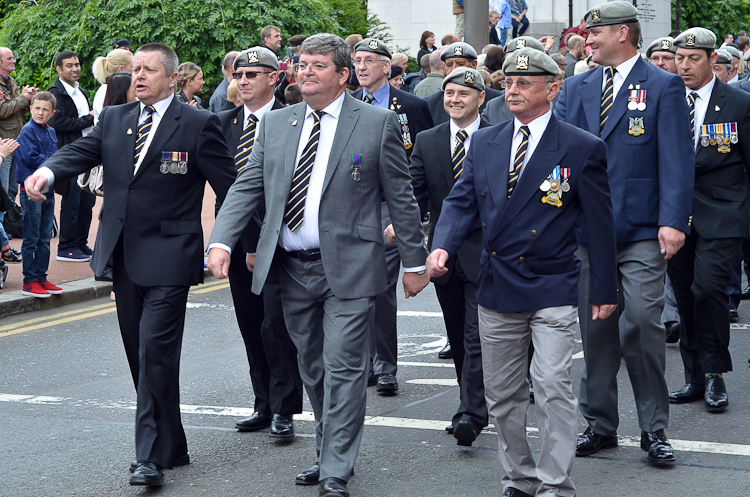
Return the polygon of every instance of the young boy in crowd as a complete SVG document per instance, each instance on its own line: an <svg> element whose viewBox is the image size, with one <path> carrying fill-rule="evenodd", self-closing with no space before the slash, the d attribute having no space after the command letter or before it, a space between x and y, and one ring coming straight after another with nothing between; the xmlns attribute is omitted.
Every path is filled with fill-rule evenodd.
<svg viewBox="0 0 750 497"><path fill-rule="evenodd" d="M40 91L32 97L30 110L32 118L22 129L18 139L19 148L16 152L17 168L17 179L20 186L20 197L23 214L23 241L22 248L23 270L23 294L39 298L48 298L52 294L61 294L64 290L46 280L50 256L50 243L54 214L54 191L47 192L45 201L41 203L34 202L27 197L23 184L26 178L32 174L52 155L57 151L57 140L55 130L48 125L48 121L55 112L56 100L54 95L46 91Z"/></svg>

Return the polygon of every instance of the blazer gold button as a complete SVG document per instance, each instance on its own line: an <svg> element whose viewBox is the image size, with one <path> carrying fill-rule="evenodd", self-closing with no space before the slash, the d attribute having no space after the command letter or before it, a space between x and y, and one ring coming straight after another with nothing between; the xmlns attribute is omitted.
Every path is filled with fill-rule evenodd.
<svg viewBox="0 0 750 497"><path fill-rule="evenodd" d="M537 231L535 230L531 230L531 234L532 236L536 236L537 235Z"/></svg>
<svg viewBox="0 0 750 497"><path fill-rule="evenodd" d="M482 225L485 229L486 228L486 224L484 223L482 223Z"/></svg>
<svg viewBox="0 0 750 497"><path fill-rule="evenodd" d="M496 255L496 251L495 253L494 251L490 253L490 256L494 258L495 258L497 254Z"/></svg>
<svg viewBox="0 0 750 497"><path fill-rule="evenodd" d="M519 257L519 262L523 263L525 261L525 257L524 256L520 256L522 257Z"/></svg>
<svg viewBox="0 0 750 497"><path fill-rule="evenodd" d="M486 197L486 194L483 192L480 193L482 197Z"/></svg>

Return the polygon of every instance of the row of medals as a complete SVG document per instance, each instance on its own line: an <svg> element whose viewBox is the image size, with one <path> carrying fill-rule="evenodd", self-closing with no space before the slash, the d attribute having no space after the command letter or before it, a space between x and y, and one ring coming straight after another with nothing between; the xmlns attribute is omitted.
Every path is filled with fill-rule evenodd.
<svg viewBox="0 0 750 497"><path fill-rule="evenodd" d="M562 184L555 180L546 179L540 186L540 190L544 192L550 192L548 191L556 192L559 190L566 193L570 190L570 186L567 179L563 180Z"/></svg>
<svg viewBox="0 0 750 497"><path fill-rule="evenodd" d="M706 135L702 135L700 142L703 147L714 146L718 145L718 151L722 153L726 153L730 152L729 144L738 144L738 138L735 133L730 136L718 137Z"/></svg>

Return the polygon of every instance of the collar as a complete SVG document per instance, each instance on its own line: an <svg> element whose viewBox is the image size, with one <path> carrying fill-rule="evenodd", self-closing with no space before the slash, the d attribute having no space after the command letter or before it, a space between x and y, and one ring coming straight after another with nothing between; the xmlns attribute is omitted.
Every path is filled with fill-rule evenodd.
<svg viewBox="0 0 750 497"><path fill-rule="evenodd" d="M65 82L62 78L58 78L61 83L68 94L72 96L79 88L80 84L76 81L74 86L72 86Z"/></svg>
<svg viewBox="0 0 750 497"><path fill-rule="evenodd" d="M163 116L171 103L174 97L174 93L170 93L167 97L153 104L154 107L158 116ZM146 105L140 102L140 115L143 111Z"/></svg>
<svg viewBox="0 0 750 497"><path fill-rule="evenodd" d="M343 106L344 98L348 95L344 92L327 106L323 110L326 114L331 116L338 120L340 114ZM306 104L305 119L311 115L314 110L308 105Z"/></svg>
<svg viewBox="0 0 750 497"><path fill-rule="evenodd" d="M699 89L697 90L693 90L686 86L686 96L693 92L696 92L701 100L708 102L709 100L717 79L714 74L711 81Z"/></svg>
<svg viewBox="0 0 750 497"><path fill-rule="evenodd" d="M542 136L547 127L552 115L551 107L546 113L538 117L526 125L529 129L531 139L535 140L539 140ZM514 138L523 124L516 118L514 118L514 132L513 136Z"/></svg>
<svg viewBox="0 0 750 497"><path fill-rule="evenodd" d="M481 123L481 117L477 116L476 120L466 127L461 129L451 118L450 123L450 127L451 137L455 137L459 130L464 129L470 138L479 128Z"/></svg>
<svg viewBox="0 0 750 497"><path fill-rule="evenodd" d="M243 112L244 116L243 125L243 129L247 121L248 117L252 114L260 121L265 113L270 112L275 102L275 97L272 97L270 101L255 111L251 112L246 105L243 105Z"/></svg>
<svg viewBox="0 0 750 497"><path fill-rule="evenodd" d="M377 103L387 102L390 95L390 85L386 80L385 84L379 89L372 93ZM367 89L363 88L363 93L362 100L364 100L364 96L368 93Z"/></svg>
<svg viewBox="0 0 750 497"><path fill-rule="evenodd" d="M430 78L430 77L443 79L443 76L437 73L431 73L427 74L426 78Z"/></svg>
<svg viewBox="0 0 750 497"><path fill-rule="evenodd" d="M640 53L636 53L632 58L627 60L623 62L619 65L615 67L617 73L621 75L624 81L626 80L629 74L640 57Z"/></svg>
<svg viewBox="0 0 750 497"><path fill-rule="evenodd" d="M11 76L7 76L7 77L1 74L0 73L0 78L2 78L2 79L6 85L10 82L11 78Z"/></svg>
<svg viewBox="0 0 750 497"><path fill-rule="evenodd" d="M727 80L727 84L730 84L738 81L739 79L739 73L732 78L728 81Z"/></svg>

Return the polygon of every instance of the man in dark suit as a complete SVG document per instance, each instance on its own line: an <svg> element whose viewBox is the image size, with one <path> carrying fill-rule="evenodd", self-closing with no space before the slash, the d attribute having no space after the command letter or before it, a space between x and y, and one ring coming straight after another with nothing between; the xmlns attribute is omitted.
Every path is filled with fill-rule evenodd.
<svg viewBox="0 0 750 497"><path fill-rule="evenodd" d="M255 411L250 417L237 421L236 426L239 431L256 431L269 426L271 438L289 439L294 437L293 415L302 411L302 386L297 364L297 351L288 334L284 321L280 298L280 289L277 282L267 282L261 294L256 296L251 290L256 248L265 208L260 206L248 223L241 240L230 250L232 258L229 274L230 285L236 316L246 349L255 399ZM235 166L239 172L245 167L253 146L256 130L266 113L286 107L273 96L277 77L278 61L272 51L262 47L253 47L238 54L231 67L243 102L242 106L219 114L222 129L228 148L235 152Z"/></svg>
<svg viewBox="0 0 750 497"><path fill-rule="evenodd" d="M104 108L92 133L61 149L24 183L31 200L40 201L54 182L65 181L101 163L104 167L104 188L107 192L91 265L96 275L101 275L108 262L112 261L119 325L137 394L135 435L137 462L130 480L131 485L163 485L163 469L190 463L179 408L179 364L188 288L203 281L203 239L201 223L202 198L207 178L221 200L234 180L234 164L225 144L217 116L182 104L174 97L178 63L177 55L168 46L152 43L141 46L133 57L133 85L139 102Z"/></svg>
<svg viewBox="0 0 750 497"><path fill-rule="evenodd" d="M391 55L389 48L379 40L368 38L361 41L355 46L354 63L357 78L363 89L353 92L351 96L366 103L396 112L401 128L401 141L406 151L407 160L411 155L417 134L434 126L425 100L395 88L388 83ZM371 334L372 365L369 382L377 384L377 392L389 396L398 392L397 371L397 309L396 286L399 273L400 259L397 245L386 244L386 257L389 280L389 286L377 299L370 319ZM390 224L390 214L386 203L383 199L381 206L382 230Z"/></svg>
<svg viewBox="0 0 750 497"><path fill-rule="evenodd" d="M209 267L216 277L226 277L231 255L215 243L233 246L256 207L265 198L266 214L258 244L252 291L259 294L269 276L279 279L285 322L297 349L300 372L315 414L318 462L303 474L308 480L319 479L322 497L348 497L347 481L352 473L364 427L369 349L368 319L375 299L388 285L380 215L381 193L390 207L404 266L403 283L407 297L418 294L430 281L424 266L426 255L417 204L414 198L396 114L367 104L345 95L352 65L350 47L339 37L324 33L307 38L301 48L299 74L304 103L268 113L261 123L247 167L240 172L219 213L209 244Z"/></svg>
<svg viewBox="0 0 750 497"><path fill-rule="evenodd" d="M452 259L458 256L466 238L474 232L477 216L481 224L483 249L480 265L477 296L485 394L491 417L498 433L498 457L505 472L502 497L528 497L539 494L573 496L576 490L570 478L575 453L576 401L570 379L576 322L580 263L574 253L577 247L576 224L582 215L591 241L591 311L594 319L605 318L615 311L617 299L616 248L604 142L555 118L549 106L558 90L559 67L548 55L528 47L514 52L503 62L509 107L515 116L514 121L477 131L463 165L463 172L443 205L427 264L431 277L444 276ZM536 349L530 368L534 384L541 450L536 464L526 438L528 345L532 340Z"/></svg>
<svg viewBox="0 0 750 497"><path fill-rule="evenodd" d="M730 329L727 285L743 239L748 238L747 184L746 178L750 157L750 95L720 81L711 71L718 55L714 50L716 38L713 32L697 27L686 30L675 39L677 68L685 83L695 150L695 191L692 197L692 230L683 247L669 262L668 272L673 284L682 320L680 346L685 372L686 385L669 395L672 402L681 403L703 399L707 409L712 412L724 411L729 403L723 373L733 370L729 347Z"/></svg>
<svg viewBox="0 0 750 497"><path fill-rule="evenodd" d="M469 67L473 69L477 69L477 53L471 45L463 42L455 42L443 48L440 57L445 69L446 76L455 69L459 67ZM445 110L443 103L443 91L428 96L425 100L428 106L434 125L445 123L449 121L450 117ZM485 88L486 97L485 102L480 109L480 113L482 112L489 101L501 95L500 91L489 88Z"/></svg>
<svg viewBox="0 0 750 497"><path fill-rule="evenodd" d="M694 179L694 154L690 140L688 112L681 79L644 61L637 50L640 34L637 9L627 1L613 1L598 6L585 15L589 32L587 43L593 48L593 60L602 66L584 74L566 79L555 113L558 118L600 137L607 145L609 182L612 193L618 249L618 267L624 304L619 314L593 322L587 304L591 291L588 259L594 252L587 247L593 242L579 226L579 257L583 264L580 289L579 315L586 369L581 380L579 407L589 426L578 440L577 455L589 455L617 445L616 431L619 424L616 375L624 358L633 389L641 434L641 448L648 453L648 461L656 463L675 461L674 453L664 432L669 420L668 390L664 376L666 358L665 329L661 319L664 302L664 278L667 262L680 249L689 230L690 203Z"/></svg>
<svg viewBox="0 0 750 497"><path fill-rule="evenodd" d="M449 428L460 445L470 445L489 421L482 380L482 363L478 329L476 294L482 243L481 227L478 220L458 251L456 260L451 260L446 274L433 280L442 311L460 388L460 404ZM471 146L472 137L477 130L488 127L488 123L480 119L478 110L484 99L484 81L475 69L458 68L445 78L442 87L445 98L445 107L452 121L437 126L418 135L411 161L410 169L415 195L419 198L429 191L431 220L428 247L433 243L435 225L439 222L443 200L447 197L462 171L462 162Z"/></svg>

